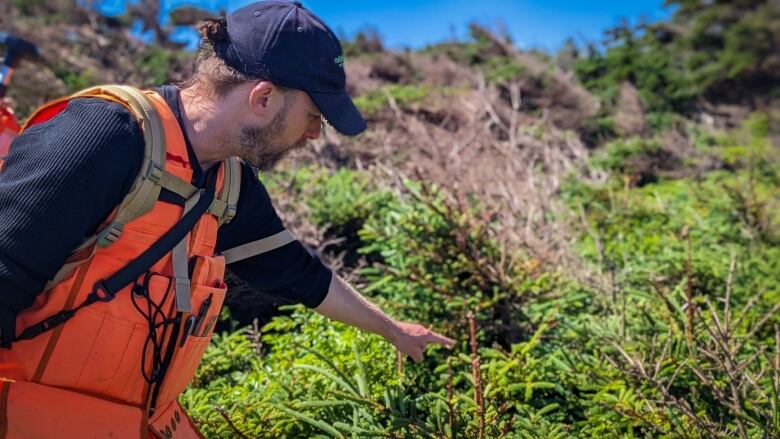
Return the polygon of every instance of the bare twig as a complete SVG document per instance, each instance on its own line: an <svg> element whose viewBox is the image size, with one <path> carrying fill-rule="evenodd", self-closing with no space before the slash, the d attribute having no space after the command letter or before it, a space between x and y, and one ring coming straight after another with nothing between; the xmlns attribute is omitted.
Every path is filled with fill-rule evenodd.
<svg viewBox="0 0 780 439"><path fill-rule="evenodd" d="M400 350L396 350L397 362L396 360L397 375L399 379L399 380L403 380L404 374L404 360L403 355Z"/></svg>
<svg viewBox="0 0 780 439"><path fill-rule="evenodd" d="M725 304L724 319L724 324L726 333L730 333L731 315L731 310L730 303L735 270L736 266L736 254L732 254L729 270L727 281L726 290Z"/></svg>
<svg viewBox="0 0 780 439"><path fill-rule="evenodd" d="M747 341L752 339L756 333L764 326L769 319L776 315L777 312L780 311L780 302L778 302L767 312L743 339L735 351L741 351L742 348Z"/></svg>
<svg viewBox="0 0 780 439"><path fill-rule="evenodd" d="M733 326L734 328L738 328L742 322L743 319L748 315L749 315L748 311L754 307L757 302L763 295L764 291L762 291L753 295L742 309L740 315L734 323Z"/></svg>
<svg viewBox="0 0 780 439"><path fill-rule="evenodd" d="M475 401L479 419L479 429L477 439L483 439L485 431L485 409L482 378L481 373L481 364L478 352L478 345L476 335L476 326L475 317L473 312L469 312L467 316L469 327L469 334L472 357L472 372L474 380Z"/></svg>
<svg viewBox="0 0 780 439"><path fill-rule="evenodd" d="M222 408L218 406L214 406L214 409L223 417L230 427L237 435L243 439L249 439L251 438L239 430L230 418L227 412Z"/></svg>
<svg viewBox="0 0 780 439"><path fill-rule="evenodd" d="M693 333L694 317L693 291L692 258L692 245L689 227L686 226L682 232L683 238L687 239L687 251L686 274L687 318L686 333L686 338L691 349L694 341Z"/></svg>
<svg viewBox="0 0 780 439"><path fill-rule="evenodd" d="M456 408L454 404L454 397L453 376L452 361L450 356L447 361L448 370L447 391L448 396L447 401L449 416L449 425L452 439L456 438L455 424L456 420Z"/></svg>
<svg viewBox="0 0 780 439"><path fill-rule="evenodd" d="M775 330L775 354L773 364L772 377L774 386L773 390L774 396L770 399L772 410L772 422L773 426L776 430L780 430L780 416L778 404L778 399L780 391L780 325L775 324L774 328Z"/></svg>

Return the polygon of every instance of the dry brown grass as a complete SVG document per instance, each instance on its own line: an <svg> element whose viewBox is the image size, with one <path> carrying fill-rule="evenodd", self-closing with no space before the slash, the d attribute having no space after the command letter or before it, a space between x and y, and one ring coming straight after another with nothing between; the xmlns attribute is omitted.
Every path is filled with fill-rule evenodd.
<svg viewBox="0 0 780 439"><path fill-rule="evenodd" d="M343 165L361 169L389 170L393 173L418 176L450 191L476 196L483 208L496 218L505 237L530 249L540 259L548 261L566 259L564 248L567 234L562 228L562 222L550 219L561 217L555 196L567 172L584 168L588 152L574 129L581 118L567 117L567 112L585 106L592 106L592 98L586 94L583 103L575 104L576 96L584 91L573 85L566 87L562 75L560 85L551 86L550 97L537 90L536 95L548 100L564 95L573 100L571 105L530 112L524 109L525 87L520 81L498 84L488 83L481 73L440 57L436 62L431 56L416 54L409 61L431 90L424 102L401 106L391 101L386 109L372 117L369 130L353 140L339 135L329 127L311 150L296 155L298 160L320 163L332 167ZM354 90L372 90L388 83L370 76L372 60L362 60L351 67L349 79ZM558 120L566 120L562 127Z"/></svg>

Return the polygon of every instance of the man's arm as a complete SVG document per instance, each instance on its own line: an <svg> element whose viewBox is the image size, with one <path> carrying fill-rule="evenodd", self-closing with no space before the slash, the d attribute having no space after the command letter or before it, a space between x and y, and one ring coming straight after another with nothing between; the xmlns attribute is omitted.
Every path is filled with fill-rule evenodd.
<svg viewBox="0 0 780 439"><path fill-rule="evenodd" d="M61 113L44 123L31 127L14 141L0 179L0 342L10 343L14 335L15 315L31 305L46 283L59 270L68 254L93 232L119 202L132 185L143 158L143 136L135 119L122 105L98 99L87 98L72 100Z"/></svg>
<svg viewBox="0 0 780 439"><path fill-rule="evenodd" d="M424 351L429 343L436 343L451 348L455 342L451 339L428 329L422 325L394 320L358 293L348 284L334 273L326 296L322 303L314 309L319 313L327 317L356 327L362 330L379 334L396 346L399 351L410 356L418 363L422 360Z"/></svg>
<svg viewBox="0 0 780 439"><path fill-rule="evenodd" d="M356 292L297 241L293 241L285 246L231 263L229 267L234 274L258 290L294 303L301 303L332 319L381 335L415 360L420 362L427 343L439 343L452 347L454 341L429 330L422 325L397 321L391 318ZM254 241L264 239L281 231L284 227L272 204L269 194L252 169L243 165L241 193L235 219L219 229L217 251L222 252Z"/></svg>

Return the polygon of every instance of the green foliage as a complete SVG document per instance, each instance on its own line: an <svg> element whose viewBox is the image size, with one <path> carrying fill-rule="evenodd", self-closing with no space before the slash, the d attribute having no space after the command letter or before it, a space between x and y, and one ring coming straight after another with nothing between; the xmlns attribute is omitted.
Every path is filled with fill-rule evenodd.
<svg viewBox="0 0 780 439"><path fill-rule="evenodd" d="M447 322L453 324L469 310L475 310L479 320L486 324L485 341L506 343L518 339L523 332L528 330L528 320L519 306L530 299L548 296L561 284L556 273L536 273L534 260L527 265L509 260L502 261L501 247L491 238L490 224L479 222L465 200L449 199L434 187L414 182L406 182L403 194L405 202L391 204L377 210L366 221L359 235L364 244L360 251L365 254L373 254L381 258L382 264L362 270L368 283L365 291L378 293L389 309L406 319ZM445 328L457 329L445 323Z"/></svg>
<svg viewBox="0 0 780 439"><path fill-rule="evenodd" d="M661 150L661 146L657 140L653 139L633 138L612 141L604 146L602 153L594 158L591 162L595 167L621 174L631 173L635 171L632 167L632 161L641 158L655 155Z"/></svg>
<svg viewBox="0 0 780 439"><path fill-rule="evenodd" d="M66 67L55 65L50 66L52 70L57 77L62 80L68 91L68 93L74 93L89 87L96 85L97 81L92 73L88 70L74 71Z"/></svg>
<svg viewBox="0 0 780 439"><path fill-rule="evenodd" d="M380 186L368 173L343 170L331 173L308 166L267 180L269 191L292 193L318 224L334 230L360 229L355 236L360 253L374 263L359 272L362 291L398 318L428 323L460 341L453 352L434 348L421 364L398 362L392 346L377 336L365 334L294 306L263 328L261 336L245 330L216 336L192 386L181 399L208 437L375 437L398 438L483 437L487 438L650 437L777 437L780 420L776 412L780 374L776 343L780 343L780 234L772 218L780 217L776 149L769 141L769 117L757 113L741 129L723 136L693 132L701 149L727 155L734 171L715 171L698 180L663 181L638 188L624 185L625 162L662 147L653 140L631 139L612 143L596 162L613 175L605 183L568 182L562 195L582 224L577 250L607 280L604 286L585 286L527 256L505 254L478 206L423 182L407 181L392 187ZM477 330L471 334L464 315L473 310ZM473 337L477 350L473 352L465 341Z"/></svg>
<svg viewBox="0 0 780 439"><path fill-rule="evenodd" d="M380 33L375 29L370 28L357 32L352 39L341 36L340 37L344 55L349 58L354 57L375 55L384 51L384 46Z"/></svg>
<svg viewBox="0 0 780 439"><path fill-rule="evenodd" d="M722 153L724 162L728 165L735 168L748 168L769 177L776 173L777 157L770 136L770 124L777 123L777 115L772 115L768 113L753 113L744 123L741 129L731 133L723 139L724 146Z"/></svg>
<svg viewBox="0 0 780 439"><path fill-rule="evenodd" d="M331 225L342 231L346 228L356 224L358 228L365 218L371 216L373 212L381 206L390 202L390 193L376 190L373 186L369 175L364 173L357 173L343 169L331 174L321 174L318 178L305 183L311 190L306 199L311 215L311 221L320 225Z"/></svg>
<svg viewBox="0 0 780 439"><path fill-rule="evenodd" d="M679 55L659 41L655 33L645 29L638 30L625 25L611 31L611 40L604 52L593 50L588 57L579 59L575 64L575 71L578 77L587 88L608 99L616 95L617 88L624 81L632 83L639 91L644 103L651 112L662 111L670 111L683 112L687 111L698 91L686 72L679 64Z"/></svg>
<svg viewBox="0 0 780 439"><path fill-rule="evenodd" d="M501 56L491 58L486 62L482 68L485 74L485 78L489 81L499 83L510 81L516 79L525 72L526 72L527 68L510 57Z"/></svg>
<svg viewBox="0 0 780 439"><path fill-rule="evenodd" d="M139 60L139 73L148 84L155 85L164 84L168 79L170 65L173 64L176 57L176 52L164 48L158 45L153 45L144 48L143 53Z"/></svg>
<svg viewBox="0 0 780 439"><path fill-rule="evenodd" d="M66 22L72 18L74 5L72 0L11 0L11 5L23 16L30 17L34 17L41 20L44 24L54 24Z"/></svg>
<svg viewBox="0 0 780 439"><path fill-rule="evenodd" d="M370 115L376 114L390 105L391 99L401 108L405 108L413 104L422 102L430 93L429 87L425 85L413 85L391 84L369 92L354 99L356 106L364 113Z"/></svg>
<svg viewBox="0 0 780 439"><path fill-rule="evenodd" d="M556 61L573 68L581 82L602 99L602 111L586 120L579 130L589 145L609 141L589 161L600 181L572 178L560 192L568 207L575 238L570 243L580 260L558 266L509 248L480 204L424 181L404 180L388 186L370 172L346 170L330 171L311 166L275 174L264 181L272 194L281 194L329 237L345 238L339 249L353 252L355 285L394 317L428 324L458 341L453 351L434 346L420 365L403 360L386 340L328 320L299 306L288 307L259 332L246 328L215 335L192 384L181 400L208 437L563 438L676 438L780 438L780 168L773 116L757 112L731 133L714 133L685 121L704 99L716 102L755 98L778 90L778 9L766 0L739 1L671 0L677 9L671 22L613 28L603 50L592 49L585 57L570 43ZM510 41L473 25L469 41L442 44L426 49L477 69L497 85L523 78L532 90L550 88L549 73L532 74L508 50ZM627 82L637 88L651 130L687 130L697 157L679 157L661 135L617 139L616 112L620 87ZM388 110L410 110L456 89L434 89L424 85L387 85L354 100L367 116ZM165 82L171 66L183 61L185 55L158 45L139 48L134 79L150 85ZM11 1L22 14L62 21L70 1ZM693 169L699 153L714 161L709 171L688 179L667 180L657 172L675 160ZM53 59L51 69L71 93L94 84L97 72L75 71ZM384 50L379 35L367 30L344 45L347 56L378 56Z"/></svg>
<svg viewBox="0 0 780 439"><path fill-rule="evenodd" d="M325 318L295 308L290 316L277 318L263 329L263 348L269 352L261 358L255 351L260 346L252 346L244 331L220 336L207 353L194 384L182 399L209 437L235 437L236 433L226 417L244 434L256 437L311 437L325 433L338 437L334 432L350 430L352 426L342 424L355 420L363 430L367 430L365 420L372 420L369 414L381 415L382 411L374 402L383 397L385 383L383 378L393 374L394 357L388 354L388 345L377 337L359 333L356 329L328 322Z"/></svg>
<svg viewBox="0 0 780 439"><path fill-rule="evenodd" d="M758 174L745 169L735 173L713 172L700 181L670 181L629 190L616 178L599 187L573 183L566 189L566 197L575 209L580 211L588 227L580 244L582 252L611 277L611 289L600 303L614 315L593 325L592 329L608 347L601 353L622 371L623 379L618 388L602 390L600 395L614 399L614 389L630 394L636 406L616 407L623 417L651 421L658 433L693 431L696 437L732 437L744 432L743 437L777 437L774 388L780 371L771 356L762 354L766 350L776 351L777 306L780 292L780 257L777 229L771 220L780 214L775 164L774 171ZM750 132L747 144L766 145L768 133L760 128L766 116L756 115L733 140ZM621 152L635 152L642 144L614 148L607 157L620 164ZM724 150L732 152L736 146L726 145ZM620 166L607 166L621 173ZM661 407L652 401L666 401ZM739 363L739 374L732 368Z"/></svg>
<svg viewBox="0 0 780 439"><path fill-rule="evenodd" d="M616 135L616 131L614 123L614 117L611 115L606 115L602 113L590 117L584 120L581 129L581 136L587 145L599 145L608 140L613 139Z"/></svg>
<svg viewBox="0 0 780 439"><path fill-rule="evenodd" d="M630 82L638 89L647 110L651 112L674 112L688 114L694 110L698 99L705 98L715 101L739 102L777 86L780 81L777 66L780 61L776 45L780 20L780 9L770 1L724 2L694 1L669 1L677 8L671 21L633 26L626 23L608 31L604 51L592 48L588 56L579 58L575 63L575 72L585 86L610 101L615 95L615 90L624 81ZM756 87L743 87L752 82Z"/></svg>
<svg viewBox="0 0 780 439"><path fill-rule="evenodd" d="M733 79L744 75L748 77L757 72L764 71L776 62L778 55L775 47L769 42L778 35L777 23L780 18L780 10L771 1L745 1L739 4L720 2L709 4L702 2L676 2L680 7L675 17L677 21L684 22L690 26L691 31L679 46L695 52L686 65L694 72L694 79L704 87L708 87L726 79Z"/></svg>

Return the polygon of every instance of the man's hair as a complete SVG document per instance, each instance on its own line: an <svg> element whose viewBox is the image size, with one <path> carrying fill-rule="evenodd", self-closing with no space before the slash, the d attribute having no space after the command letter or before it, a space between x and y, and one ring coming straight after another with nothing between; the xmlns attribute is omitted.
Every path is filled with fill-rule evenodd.
<svg viewBox="0 0 780 439"><path fill-rule="evenodd" d="M229 39L225 17L203 20L197 27L201 37L200 47L195 71L192 77L179 85L183 88L203 87L221 97L225 95L234 88L248 82L254 82L269 79L265 77L250 76L242 73L231 67L221 58L215 52L216 45ZM277 84L276 86L282 91L287 90Z"/></svg>

